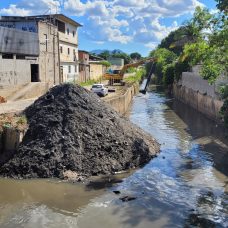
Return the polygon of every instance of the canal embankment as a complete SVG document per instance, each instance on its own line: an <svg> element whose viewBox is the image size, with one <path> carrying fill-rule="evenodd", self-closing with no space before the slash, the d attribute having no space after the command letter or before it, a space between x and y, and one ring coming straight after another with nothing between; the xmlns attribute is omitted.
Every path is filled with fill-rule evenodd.
<svg viewBox="0 0 228 228"><path fill-rule="evenodd" d="M173 84L173 94L175 98L188 105L192 107L206 116L211 119L217 122L221 122L221 117L220 112L221 108L223 105L223 101L216 90L216 85L214 84L210 85L207 80L204 80L199 74L197 70L193 68L193 72L186 72L182 73L182 77L178 82Z"/></svg>
<svg viewBox="0 0 228 228"><path fill-rule="evenodd" d="M119 93L111 97L108 97L104 98L104 101L108 104L119 113L121 114L125 114L129 108L130 105L134 96L139 92L139 84L138 82L134 82L136 83L127 84L123 90Z"/></svg>

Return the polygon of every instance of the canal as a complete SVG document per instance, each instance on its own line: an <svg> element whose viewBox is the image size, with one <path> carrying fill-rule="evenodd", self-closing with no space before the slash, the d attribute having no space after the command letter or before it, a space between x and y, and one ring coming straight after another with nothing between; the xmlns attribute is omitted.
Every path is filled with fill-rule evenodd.
<svg viewBox="0 0 228 228"><path fill-rule="evenodd" d="M128 114L132 122L138 125L157 139L161 145L161 153L142 168L123 174L112 177L94 178L88 185L63 183L55 180L17 180L0 179L0 227L12 228L19 227L39 228L44 227L74 227L87 228L92 227L96 228L105 227L111 228L128 227L156 228L163 227L228 227L228 143L224 135L224 131L214 123L187 106L167 97L162 93L155 91L151 91L144 95L140 95L134 98L132 106ZM135 197L133 201L123 202L119 199L126 196Z"/></svg>

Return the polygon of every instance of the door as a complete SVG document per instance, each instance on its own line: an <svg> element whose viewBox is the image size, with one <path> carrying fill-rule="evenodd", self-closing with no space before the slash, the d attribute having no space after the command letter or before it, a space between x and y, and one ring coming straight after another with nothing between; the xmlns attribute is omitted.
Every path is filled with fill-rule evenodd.
<svg viewBox="0 0 228 228"><path fill-rule="evenodd" d="M37 64L31 64L31 82L39 82L39 65Z"/></svg>

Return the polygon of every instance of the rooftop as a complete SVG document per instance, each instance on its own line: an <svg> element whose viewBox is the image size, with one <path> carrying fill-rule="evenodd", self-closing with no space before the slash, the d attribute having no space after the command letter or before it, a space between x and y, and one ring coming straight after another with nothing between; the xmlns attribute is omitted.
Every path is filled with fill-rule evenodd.
<svg viewBox="0 0 228 228"><path fill-rule="evenodd" d="M51 14L47 15L43 15L25 16L0 16L0 21L4 21L13 22L24 20L32 21L47 20L53 23L54 25L54 20L56 19L70 24L77 27L82 27L82 25L70 18L62 14Z"/></svg>

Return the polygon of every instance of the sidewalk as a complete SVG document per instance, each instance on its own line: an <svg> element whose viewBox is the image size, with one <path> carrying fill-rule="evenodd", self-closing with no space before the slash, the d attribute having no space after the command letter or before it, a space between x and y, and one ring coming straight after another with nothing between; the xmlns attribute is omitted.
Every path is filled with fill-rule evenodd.
<svg viewBox="0 0 228 228"><path fill-rule="evenodd" d="M0 104L0 114L9 113L15 113L20 112L22 111L33 103L37 98L32 98L34 99L18 100L20 101L10 102Z"/></svg>

